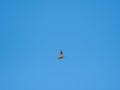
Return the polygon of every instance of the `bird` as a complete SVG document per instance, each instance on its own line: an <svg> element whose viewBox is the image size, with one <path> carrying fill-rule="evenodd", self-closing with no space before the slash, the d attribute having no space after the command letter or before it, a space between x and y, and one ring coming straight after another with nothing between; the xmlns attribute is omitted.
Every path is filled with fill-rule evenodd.
<svg viewBox="0 0 120 90"><path fill-rule="evenodd" d="M61 49L59 53L58 59L62 59L63 57L63 51Z"/></svg>

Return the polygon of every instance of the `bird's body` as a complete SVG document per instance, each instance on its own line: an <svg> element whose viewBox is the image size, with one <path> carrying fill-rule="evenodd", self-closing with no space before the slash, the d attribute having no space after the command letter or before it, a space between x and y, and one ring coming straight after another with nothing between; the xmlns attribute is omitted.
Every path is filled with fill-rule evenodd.
<svg viewBox="0 0 120 90"><path fill-rule="evenodd" d="M63 53L61 49L58 57L58 59L62 59L63 57Z"/></svg>

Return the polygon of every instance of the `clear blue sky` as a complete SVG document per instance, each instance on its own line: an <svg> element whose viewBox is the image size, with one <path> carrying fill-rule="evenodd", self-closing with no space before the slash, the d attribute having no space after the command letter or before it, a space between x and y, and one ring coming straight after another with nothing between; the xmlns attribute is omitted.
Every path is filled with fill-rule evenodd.
<svg viewBox="0 0 120 90"><path fill-rule="evenodd" d="M120 90L120 0L1 0L0 3L0 90ZM64 59L60 60L56 59L58 55L60 49L62 49L64 54Z"/></svg>

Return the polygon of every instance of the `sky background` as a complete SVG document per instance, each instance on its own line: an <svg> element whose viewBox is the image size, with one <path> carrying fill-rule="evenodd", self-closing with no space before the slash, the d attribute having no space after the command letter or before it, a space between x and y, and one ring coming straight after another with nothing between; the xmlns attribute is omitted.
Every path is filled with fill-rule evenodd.
<svg viewBox="0 0 120 90"><path fill-rule="evenodd" d="M120 0L1 0L0 3L0 90L120 90ZM64 58L60 60L57 59L60 49L62 49L64 54Z"/></svg>

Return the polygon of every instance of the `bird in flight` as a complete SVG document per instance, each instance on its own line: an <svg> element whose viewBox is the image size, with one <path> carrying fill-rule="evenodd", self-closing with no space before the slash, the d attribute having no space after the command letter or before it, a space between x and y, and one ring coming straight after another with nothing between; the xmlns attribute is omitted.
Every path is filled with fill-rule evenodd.
<svg viewBox="0 0 120 90"><path fill-rule="evenodd" d="M63 57L63 53L61 49L58 57L58 59L62 59Z"/></svg>

